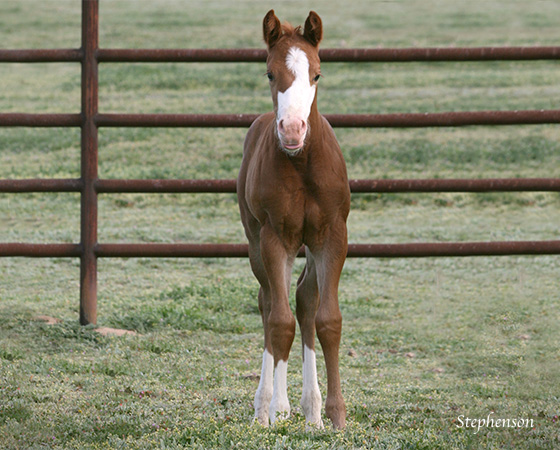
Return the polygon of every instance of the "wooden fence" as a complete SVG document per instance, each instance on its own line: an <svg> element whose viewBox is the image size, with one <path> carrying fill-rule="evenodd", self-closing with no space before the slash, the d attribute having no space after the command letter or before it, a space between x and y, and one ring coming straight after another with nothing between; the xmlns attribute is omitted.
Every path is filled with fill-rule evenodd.
<svg viewBox="0 0 560 450"><path fill-rule="evenodd" d="M103 114L98 111L98 63L120 62L265 62L266 52L260 49L103 49L98 46L99 17L97 0L82 0L82 45L80 49L66 49L0 50L0 63L75 62L82 66L81 114L36 114L0 113L0 127L81 127L81 177L77 179L48 179L0 180L0 193L37 192L79 192L81 196L81 216L80 243L70 244L0 243L0 257L77 257L81 259L80 284L80 320L82 324L97 323L97 258L102 257L247 257L247 244L192 244L186 243L164 244L115 244L98 242L98 193L182 193L235 192L235 180L111 180L98 178L98 127L248 127L257 116L250 114L222 115L173 114ZM474 48L337 49L323 49L320 53L321 60L327 62L485 61L508 60L560 60L560 47L480 47ZM491 111L405 114L326 115L333 127L451 127L481 125L511 125L560 123L560 110L528 110L524 111ZM349 244L348 257L407 257L560 254L560 240L548 241L530 241L382 244ZM494 192L517 191L560 191L560 179L554 178L506 179L349 180L352 193L375 192Z"/></svg>

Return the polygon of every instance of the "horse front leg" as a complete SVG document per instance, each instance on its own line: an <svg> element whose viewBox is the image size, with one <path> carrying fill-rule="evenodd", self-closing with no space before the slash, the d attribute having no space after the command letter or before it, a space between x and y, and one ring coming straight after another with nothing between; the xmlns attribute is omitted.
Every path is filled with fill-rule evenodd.
<svg viewBox="0 0 560 450"><path fill-rule="evenodd" d="M331 230L315 256L320 302L315 321L318 337L324 353L327 372L327 385L326 414L335 428L340 429L345 427L346 417L346 408L341 390L339 367L339 349L341 336L342 320L338 299L338 285L347 252L347 241L346 224L344 223Z"/></svg>
<svg viewBox="0 0 560 450"><path fill-rule="evenodd" d="M259 384L254 399L254 407L255 409L254 422L267 427L269 423L269 411L273 390L273 380L274 364L273 355L268 326L268 320L271 306L270 291L268 279L261 256L260 247L260 233L257 229L248 233L249 243L249 258L252 270L260 285L258 296L258 305L262 320L264 335L264 345L260 378Z"/></svg>
<svg viewBox="0 0 560 450"><path fill-rule="evenodd" d="M264 426L268 426L269 420L269 410L272 398L273 390L273 384L274 362L272 349L270 341L270 335L268 331L268 318L270 311L270 302L269 295L264 290L262 286L259 291L259 308L263 322L264 336L264 346L260 379L259 384L254 399L254 404L255 412L254 421Z"/></svg>
<svg viewBox="0 0 560 450"><path fill-rule="evenodd" d="M270 226L265 226L261 230L260 239L261 254L264 268L267 275L270 292L270 310L265 328L268 334L272 351L274 370L273 392L269 412L271 424L277 420L287 418L291 412L287 392L287 365L289 354L295 334L295 320L289 305L288 289L291 271L297 248L289 253L284 243Z"/></svg>

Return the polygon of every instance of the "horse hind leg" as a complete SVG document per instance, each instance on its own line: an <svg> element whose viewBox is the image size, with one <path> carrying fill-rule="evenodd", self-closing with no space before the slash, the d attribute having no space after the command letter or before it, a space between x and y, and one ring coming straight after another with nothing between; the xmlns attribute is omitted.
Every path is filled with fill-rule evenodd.
<svg viewBox="0 0 560 450"><path fill-rule="evenodd" d="M322 399L318 383L317 376L315 348L315 317L319 303L319 293L318 289L316 268L311 254L307 250L307 263L299 279L296 294L296 313L302 336L303 376L303 382L301 403L308 425L314 426L318 428L323 428L323 423L321 417Z"/></svg>

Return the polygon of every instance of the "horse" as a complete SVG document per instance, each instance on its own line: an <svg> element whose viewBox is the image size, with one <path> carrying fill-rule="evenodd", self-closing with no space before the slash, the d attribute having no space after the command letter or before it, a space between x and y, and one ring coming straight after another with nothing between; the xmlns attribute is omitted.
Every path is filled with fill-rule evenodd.
<svg viewBox="0 0 560 450"><path fill-rule="evenodd" d="M326 415L337 430L345 427L346 409L340 386L339 359L342 319L338 298L339 281L348 249L346 222L350 207L350 193L345 162L332 128L317 109L317 86L321 76L318 50L323 34L322 21L317 13L310 11L303 28L281 23L272 9L263 19L263 36L268 50L267 73L275 111L260 116L253 122L245 138L242 162L237 181L237 190L241 219L249 244L249 257L252 270L260 285L258 300L264 331L264 346L261 375L254 401L255 421L265 426L290 416L290 406L287 394L287 361L295 334L295 319L289 304L289 292L293 263L301 247L305 246L306 264L297 282L296 299L296 314L302 336L303 380L301 403L307 426L324 427L321 416L322 400L317 378L315 339L317 333L324 355L327 377Z"/></svg>

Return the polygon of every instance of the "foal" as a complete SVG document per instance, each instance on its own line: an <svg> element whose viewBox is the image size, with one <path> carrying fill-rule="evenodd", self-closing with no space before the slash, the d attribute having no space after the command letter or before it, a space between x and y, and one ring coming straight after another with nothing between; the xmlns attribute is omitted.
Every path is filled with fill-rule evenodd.
<svg viewBox="0 0 560 450"><path fill-rule="evenodd" d="M322 39L322 21L315 12L310 12L303 30L281 23L272 10L263 19L263 35L268 48L267 71L275 111L258 117L250 128L245 140L242 164L237 182L237 191L242 222L249 242L249 253L252 270L260 284L258 299L264 330L264 349L260 382L255 397L255 420L265 426L289 415L290 407L287 395L287 361L295 333L295 320L289 305L289 289L293 263L300 247L305 244L306 265L298 281L296 296L296 313L303 341L303 386L301 404L308 423L322 428L321 409L322 401L317 379L315 348L316 331L325 356L328 382L326 405L326 414L336 429L345 427L346 409L341 391L338 359L342 319L338 302L338 284L347 252L347 235L346 220L349 212L350 194L345 163L332 128L317 110L317 86L320 76L319 44Z"/></svg>

